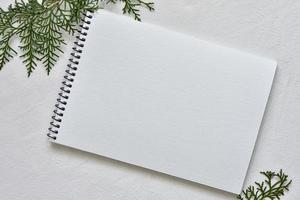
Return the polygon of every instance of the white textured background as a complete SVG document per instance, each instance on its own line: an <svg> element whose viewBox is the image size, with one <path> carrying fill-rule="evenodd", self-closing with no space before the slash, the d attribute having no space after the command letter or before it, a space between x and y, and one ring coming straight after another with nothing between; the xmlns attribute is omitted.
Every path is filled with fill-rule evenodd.
<svg viewBox="0 0 300 200"><path fill-rule="evenodd" d="M45 199L66 200L71 199L100 200L148 200L225 200L234 199L233 195L210 188L139 168L61 146L51 145L45 135L63 74L65 61L61 61L48 77L42 67L38 68L29 80L26 76L26 70L19 59L15 59L0 71L0 200L26 200ZM246 185L262 178L258 172L262 170L278 170L282 167L294 180L291 190L283 199L294 200L300 196L300 82L300 0L244 0L240 1L232 0L155 0L157 12L153 13L144 12L143 19L148 22L156 24L178 31L193 35L197 37L276 59L279 64L272 92L247 178ZM0 6L5 7L13 1L0 0ZM68 57L70 45L66 49L64 57ZM107 8L114 11L119 12L118 8Z"/></svg>

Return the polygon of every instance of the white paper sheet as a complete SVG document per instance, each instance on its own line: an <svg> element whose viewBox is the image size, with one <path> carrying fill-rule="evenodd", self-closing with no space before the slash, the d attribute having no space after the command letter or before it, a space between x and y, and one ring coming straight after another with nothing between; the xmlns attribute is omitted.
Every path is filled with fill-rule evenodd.
<svg viewBox="0 0 300 200"><path fill-rule="evenodd" d="M208 43L188 36L173 32L148 24L136 22L126 17L115 15L104 11L100 11L94 15L70 97L56 142L65 145L164 173L234 193L240 193L250 160L271 87L276 67L276 62L236 50Z"/></svg>

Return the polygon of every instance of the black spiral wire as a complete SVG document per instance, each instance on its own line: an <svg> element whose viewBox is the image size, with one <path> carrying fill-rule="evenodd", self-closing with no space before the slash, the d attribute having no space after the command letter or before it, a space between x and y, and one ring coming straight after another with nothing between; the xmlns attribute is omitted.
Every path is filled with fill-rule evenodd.
<svg viewBox="0 0 300 200"><path fill-rule="evenodd" d="M78 66L84 44L86 40L86 36L88 35L87 31L89 30L89 25L91 24L92 14L93 13L84 13L83 16L82 23L79 25L78 34L76 37L76 41L74 43L73 51L70 55L69 63L65 72L64 79L62 82L62 86L60 87L60 91L58 95L57 101L55 105L55 109L53 110L53 114L51 118L50 126L48 129L49 133L48 131L47 135L50 139L55 140L57 139L57 135L59 131L60 125L61 124L65 109L66 109L67 101L69 99L69 95L71 92L72 85L74 81L74 77L76 76L77 66Z"/></svg>

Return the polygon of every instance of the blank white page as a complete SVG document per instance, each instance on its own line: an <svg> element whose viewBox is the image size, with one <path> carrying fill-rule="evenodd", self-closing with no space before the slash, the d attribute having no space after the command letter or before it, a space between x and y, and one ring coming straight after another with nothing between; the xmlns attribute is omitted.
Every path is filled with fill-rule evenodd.
<svg viewBox="0 0 300 200"><path fill-rule="evenodd" d="M98 11L92 20L82 56L56 142L68 146L153 170L234 193L240 193L248 167L270 91L276 67L277 62L229 48L216 45L188 36L144 23L140 23L126 17L117 15L104 11Z"/></svg>

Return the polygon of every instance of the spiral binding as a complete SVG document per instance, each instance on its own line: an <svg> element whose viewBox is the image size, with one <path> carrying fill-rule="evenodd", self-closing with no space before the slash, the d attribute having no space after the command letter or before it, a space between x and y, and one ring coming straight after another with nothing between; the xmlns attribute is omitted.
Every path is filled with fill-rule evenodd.
<svg viewBox="0 0 300 200"><path fill-rule="evenodd" d="M86 40L86 36L88 35L87 31L89 30L89 26L91 23L92 16L92 12L88 12L83 14L84 18L83 17L82 22L79 26L80 28L78 31L78 35L76 36L76 40L74 43L73 52L70 54L71 58L69 59L69 63L65 72L64 79L58 95L57 102L55 105L55 109L53 110L53 114L51 118L50 126L48 129L49 133L48 131L47 135L50 139L55 140L57 139L57 135L59 131L60 125L61 124L65 109L66 109L67 101L69 99L69 95L71 92L72 84L74 81L74 77L76 76L77 66L81 57L82 50L84 46L84 44Z"/></svg>

